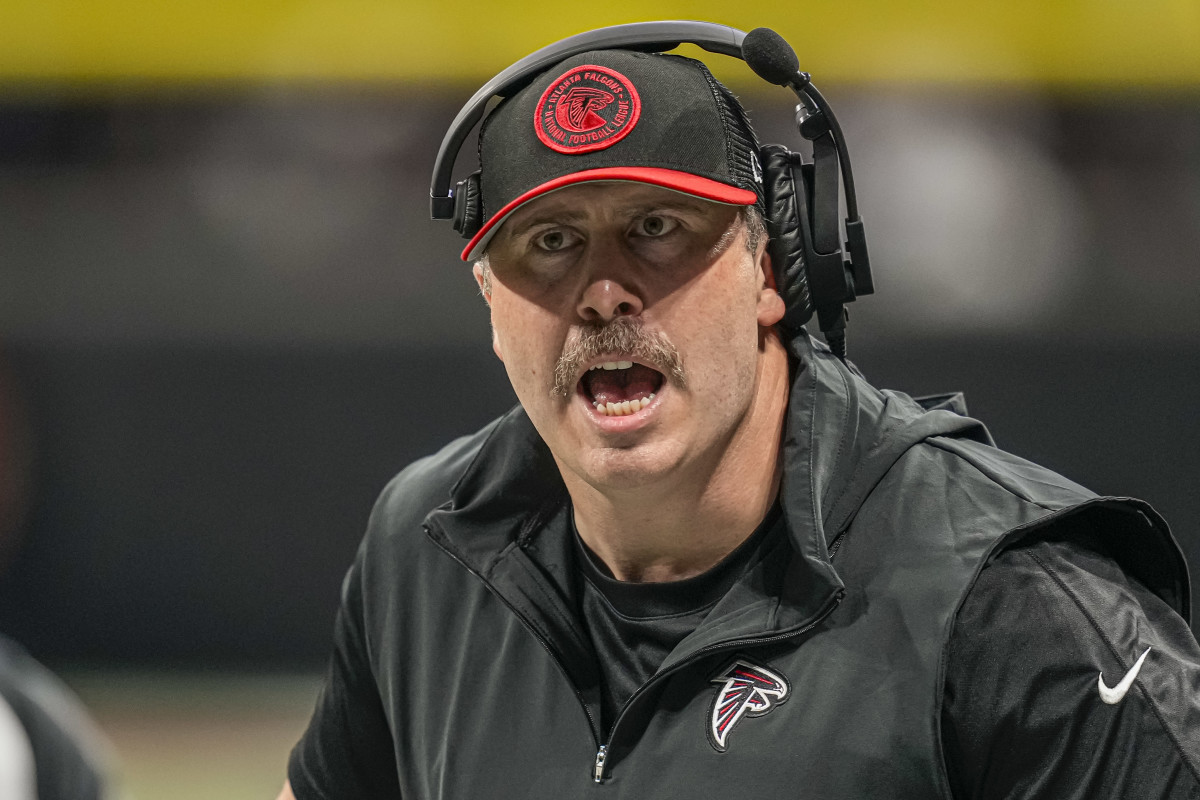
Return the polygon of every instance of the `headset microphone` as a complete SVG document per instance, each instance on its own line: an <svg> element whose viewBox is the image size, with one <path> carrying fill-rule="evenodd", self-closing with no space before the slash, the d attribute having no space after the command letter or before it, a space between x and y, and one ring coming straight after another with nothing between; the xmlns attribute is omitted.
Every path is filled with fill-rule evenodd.
<svg viewBox="0 0 1200 800"><path fill-rule="evenodd" d="M748 32L742 42L742 56L749 67L766 82L792 89L801 103L797 108L797 124L802 136L813 143L813 161L811 165L801 164L798 157L774 145L764 149L784 174L788 173L787 164L803 173L794 176L809 192L812 240L805 267L820 327L834 352L844 356L845 348L844 330L846 317L843 303L874 291L863 224L858 212L851 165L844 136L833 112L811 81L810 74L800 71L797 57L792 47L775 31L761 27ZM847 207L845 252L851 258L843 259L839 232L830 228L836 225L836 168L840 169Z"/></svg>
<svg viewBox="0 0 1200 800"><path fill-rule="evenodd" d="M771 84L795 88L808 81L808 77L800 72L797 56L788 43L777 33L771 29L759 27L747 33L742 43L742 55L748 66L761 78Z"/></svg>

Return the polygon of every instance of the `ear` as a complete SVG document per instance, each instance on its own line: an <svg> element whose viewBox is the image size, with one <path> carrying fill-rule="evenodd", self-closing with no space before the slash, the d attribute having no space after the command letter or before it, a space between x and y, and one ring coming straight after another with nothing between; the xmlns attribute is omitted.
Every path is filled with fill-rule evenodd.
<svg viewBox="0 0 1200 800"><path fill-rule="evenodd" d="M786 305L778 291L770 256L764 242L760 247L758 258L759 282L759 294L757 306L758 314L758 324L762 327L769 327L782 320L786 312Z"/></svg>
<svg viewBox="0 0 1200 800"><path fill-rule="evenodd" d="M485 286L483 271L480 264L477 262L473 265L472 272L482 295L489 306L491 305L491 293L488 287Z"/></svg>
<svg viewBox="0 0 1200 800"><path fill-rule="evenodd" d="M485 284L483 272L482 268L478 262L473 267L472 271L478 285L481 293L490 308L491 308L491 293L489 289ZM497 357L503 362L504 358L498 336L493 323L492 328L492 344L493 350Z"/></svg>

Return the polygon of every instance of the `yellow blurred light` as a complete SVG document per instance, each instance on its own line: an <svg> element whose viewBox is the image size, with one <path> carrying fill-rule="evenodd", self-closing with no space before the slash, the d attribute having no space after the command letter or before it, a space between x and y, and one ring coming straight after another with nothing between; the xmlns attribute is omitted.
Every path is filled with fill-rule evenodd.
<svg viewBox="0 0 1200 800"><path fill-rule="evenodd" d="M7 0L0 22L0 82L221 84L278 80L313 82L478 82L530 51L573 33L599 26L650 19L705 19L748 29L762 24L775 28L796 47L803 67L827 82L1035 83L1039 84L1200 86L1200 4L1194 0L1144 0L1135 4L1104 0L1016 0L974 3L948 0L818 0L787 5L761 0L672 2L617 0L583 6L539 3L417 3L376 0L213 0L209 2L145 2L141 0Z"/></svg>

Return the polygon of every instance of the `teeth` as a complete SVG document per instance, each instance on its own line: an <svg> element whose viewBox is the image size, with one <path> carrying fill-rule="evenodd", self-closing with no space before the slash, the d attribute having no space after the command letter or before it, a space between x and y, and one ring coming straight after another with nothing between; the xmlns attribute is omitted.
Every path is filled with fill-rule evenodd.
<svg viewBox="0 0 1200 800"><path fill-rule="evenodd" d="M610 361L595 365L588 370L590 371L600 369L608 370L629 369L633 366L633 361Z"/></svg>
<svg viewBox="0 0 1200 800"><path fill-rule="evenodd" d="M593 403L598 412L606 416L625 416L639 411L650 405L656 394L652 393L644 398L616 403L611 402L601 403L597 401Z"/></svg>

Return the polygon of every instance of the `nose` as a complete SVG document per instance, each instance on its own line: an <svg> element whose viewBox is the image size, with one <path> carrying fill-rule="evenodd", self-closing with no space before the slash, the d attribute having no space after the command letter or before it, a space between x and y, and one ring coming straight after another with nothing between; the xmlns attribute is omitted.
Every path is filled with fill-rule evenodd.
<svg viewBox="0 0 1200 800"><path fill-rule="evenodd" d="M615 252L618 248L595 248L604 252L591 252L590 264L579 265L591 272L583 289L577 305L577 312L580 318L588 322L607 323L620 316L637 316L643 312L643 300L636 280L630 271L634 268L624 253Z"/></svg>
<svg viewBox="0 0 1200 800"><path fill-rule="evenodd" d="M635 316L641 313L643 305L639 296L628 289L620 280L610 277L601 277L593 280L585 287L578 306L579 316L586 321L606 323L620 316Z"/></svg>

